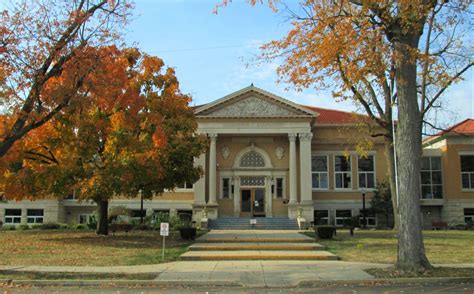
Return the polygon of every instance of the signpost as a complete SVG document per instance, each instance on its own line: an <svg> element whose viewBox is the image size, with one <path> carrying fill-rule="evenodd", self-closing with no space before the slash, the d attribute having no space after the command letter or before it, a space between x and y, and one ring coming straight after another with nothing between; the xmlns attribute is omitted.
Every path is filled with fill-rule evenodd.
<svg viewBox="0 0 474 294"><path fill-rule="evenodd" d="M165 255L165 242L166 236L169 236L169 223L164 223L163 221L160 225L160 235L163 236L163 240L162 257L162 261L164 261Z"/></svg>
<svg viewBox="0 0 474 294"><path fill-rule="evenodd" d="M252 228L255 228L256 223L257 225L257 220L255 219L250 219L250 223L252 226Z"/></svg>

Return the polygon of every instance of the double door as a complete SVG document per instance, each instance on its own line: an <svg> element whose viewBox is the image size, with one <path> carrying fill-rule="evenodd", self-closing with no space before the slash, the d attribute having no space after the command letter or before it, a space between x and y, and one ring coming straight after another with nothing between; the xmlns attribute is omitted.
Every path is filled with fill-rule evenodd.
<svg viewBox="0 0 474 294"><path fill-rule="evenodd" d="M265 215L265 188L242 188L241 191L241 216L254 217L259 217L257 216L264 217Z"/></svg>

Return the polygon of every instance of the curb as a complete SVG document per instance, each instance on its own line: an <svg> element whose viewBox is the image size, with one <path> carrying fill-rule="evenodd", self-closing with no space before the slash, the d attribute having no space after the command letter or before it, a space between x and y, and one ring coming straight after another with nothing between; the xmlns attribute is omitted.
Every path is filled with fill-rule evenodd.
<svg viewBox="0 0 474 294"><path fill-rule="evenodd" d="M394 278L361 280L343 280L321 281L301 281L296 284L297 287L329 286L332 285L344 285L353 286L362 285L366 286L371 285L379 285L388 284L392 285L413 284L424 284L443 283L447 284L452 283L460 284L465 283L474 283L474 277L440 277L438 278Z"/></svg>
<svg viewBox="0 0 474 294"><path fill-rule="evenodd" d="M166 286L223 286L244 287L241 283L230 281L217 281L213 282L199 281L190 281L170 280L166 281L146 280L16 280L0 279L0 284L23 286L36 286L40 287L55 286L73 287L94 286Z"/></svg>
<svg viewBox="0 0 474 294"><path fill-rule="evenodd" d="M299 287L303 288L331 286L366 286L385 285L428 284L440 283L447 284L453 284L474 283L474 278L470 277L456 277L454 278L411 278L389 279L353 280L338 280L316 281L300 281L295 284L279 285L244 285L240 283L232 281L199 281L177 280L160 281L152 280L18 280L0 279L0 284L18 286L29 286L46 287L50 286L77 287L90 287L113 286L146 286L150 287L169 286L220 287L236 287L243 288L247 287L260 288L292 288Z"/></svg>

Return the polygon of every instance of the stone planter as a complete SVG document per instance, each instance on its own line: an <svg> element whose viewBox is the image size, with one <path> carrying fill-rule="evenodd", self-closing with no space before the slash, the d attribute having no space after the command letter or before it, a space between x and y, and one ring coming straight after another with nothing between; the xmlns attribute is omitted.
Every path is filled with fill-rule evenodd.
<svg viewBox="0 0 474 294"><path fill-rule="evenodd" d="M335 233L336 229L336 227L332 226L317 226L315 229L315 233L318 238L321 239L332 239Z"/></svg>
<svg viewBox="0 0 474 294"><path fill-rule="evenodd" d="M181 238L185 240L194 240L196 236L197 232L197 229L195 228L181 228L179 229Z"/></svg>

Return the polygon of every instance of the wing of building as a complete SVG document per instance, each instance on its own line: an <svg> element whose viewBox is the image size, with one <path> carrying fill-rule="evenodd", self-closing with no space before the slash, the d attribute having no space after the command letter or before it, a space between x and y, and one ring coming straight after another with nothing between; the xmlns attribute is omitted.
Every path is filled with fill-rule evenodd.
<svg viewBox="0 0 474 294"><path fill-rule="evenodd" d="M362 209L364 196L369 209L370 198L377 184L387 180L387 167L383 138L371 137L367 130L368 121L364 115L297 104L252 85L215 101L195 108L195 113L198 123L198 132L209 137L209 150L194 161L204 169L204 176L195 183L185 183L174 191L166 192L144 202L145 214L150 215L159 212L182 215L187 214L198 222L206 216L210 219L231 218L304 218L307 223L344 225L347 220L359 215ZM474 120L470 119L462 122L448 130L424 140L424 153L421 176L422 182L420 190L424 227L429 229L435 223L444 222L453 225L463 224L474 218ZM77 201L72 193L62 200L27 201L0 203L0 218L5 224L34 223L43 222L84 223L97 207L94 203ZM110 206L126 206L133 210L135 218L140 216L140 199L113 199ZM368 226L386 226L385 217L379 217L371 213L366 213ZM362 157L357 151L357 145L365 139L373 140L373 148Z"/></svg>

